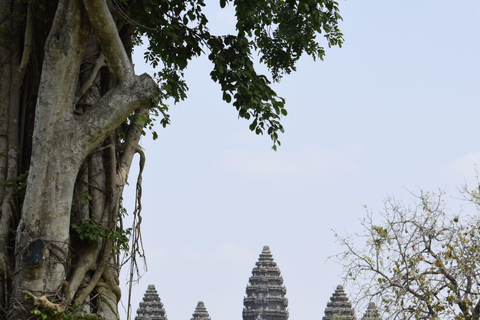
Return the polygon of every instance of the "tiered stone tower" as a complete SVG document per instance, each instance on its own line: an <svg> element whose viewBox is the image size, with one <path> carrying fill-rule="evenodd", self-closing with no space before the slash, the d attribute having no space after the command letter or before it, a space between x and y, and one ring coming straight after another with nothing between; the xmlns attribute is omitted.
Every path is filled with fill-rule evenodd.
<svg viewBox="0 0 480 320"><path fill-rule="evenodd" d="M142 303L141 301L137 310L137 315L134 320L167 320L167 318L163 303L161 301L158 295L154 285L149 285L145 294Z"/></svg>
<svg viewBox="0 0 480 320"><path fill-rule="evenodd" d="M249 280L246 290L246 296L244 299L243 320L288 320L289 314L287 309L289 300L285 297L286 291L280 271L273 259L269 246L264 246L258 261L252 271L252 275ZM328 302L325 311L325 315L321 320L357 320L352 305L344 291L343 286L339 285ZM149 285L142 302L141 301L135 320L167 320L167 318L163 304L160 300L154 285ZM199 301L193 314L191 320L211 320L203 302ZM381 320L378 310L374 303L370 303L361 320Z"/></svg>
<svg viewBox="0 0 480 320"><path fill-rule="evenodd" d="M381 320L378 310L375 304L376 303L370 302L364 315L361 320Z"/></svg>
<svg viewBox="0 0 480 320"><path fill-rule="evenodd" d="M355 312L352 308L352 304L348 300L348 298L344 291L343 286L339 285L330 299L331 301L327 303L327 306L325 310L325 315L322 320L356 320Z"/></svg>
<svg viewBox="0 0 480 320"><path fill-rule="evenodd" d="M211 319L205 307L204 302L200 301L199 301L196 308L192 318L191 320L211 320Z"/></svg>
<svg viewBox="0 0 480 320"><path fill-rule="evenodd" d="M288 300L285 296L286 291L280 271L273 259L272 255L268 246L264 246L263 250L249 280L246 290L247 295L244 299L243 320L287 320L289 315L287 310Z"/></svg>

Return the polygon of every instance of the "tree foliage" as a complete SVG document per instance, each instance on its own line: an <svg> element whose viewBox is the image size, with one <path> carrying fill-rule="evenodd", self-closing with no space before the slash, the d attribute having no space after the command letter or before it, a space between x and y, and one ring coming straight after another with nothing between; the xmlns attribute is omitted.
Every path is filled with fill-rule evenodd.
<svg viewBox="0 0 480 320"><path fill-rule="evenodd" d="M117 305L121 295L118 280L120 267L128 262L134 271L137 256L142 254L139 224L141 220L141 175L147 158L139 145L140 136L153 127L153 120L159 116L162 126L169 124L168 101L179 102L186 98L188 87L183 76L190 60L204 54L212 63L211 79L218 83L224 100L234 106L240 117L250 121L249 128L257 134L267 133L273 141L273 149L280 145L279 134L284 130L279 118L286 115L285 100L276 94L270 84L295 70L295 64L303 54L322 59L325 53L322 43L341 46L344 37L338 28L340 18L337 1L331 0L288 0L220 1L220 7L234 6L237 22L234 34L211 34L208 19L203 10L206 4L204 0L0 0L0 318L19 319L67 318L72 319L119 319ZM135 154L139 155L140 173L137 179L137 199L132 228L124 226L121 197ZM143 41L149 41L144 60L156 68L155 81L148 75L135 75L131 57L132 48ZM258 74L254 61L257 54L271 75Z"/></svg>
<svg viewBox="0 0 480 320"><path fill-rule="evenodd" d="M188 88L183 78L183 72L191 59L205 53L214 66L210 74L213 81L218 83L223 93L223 100L234 105L240 117L251 121L249 128L257 134L267 133L274 141L273 149L280 145L278 134L284 130L279 117L286 115L285 100L277 95L271 87L271 81L264 75L256 73L253 54L258 53L261 62L270 69L274 81L279 81L283 74L288 74L295 70L295 64L304 53L316 58L324 59L325 51L318 41L318 36L323 33L328 46L343 45L343 36L337 24L341 19L337 2L329 0L289 1L266 0L254 1L234 1L220 0L221 8L230 5L234 5L237 20L236 27L237 34L216 35L209 32L208 20L202 10L205 5L203 0L175 1L143 0L145 1L124 2L123 12L131 12L130 16L137 22L134 42L141 42L145 37L148 41L148 48L145 54L145 60L160 70L155 75L161 85L162 91L161 101L171 97L177 102L184 99Z"/></svg>
<svg viewBox="0 0 480 320"><path fill-rule="evenodd" d="M468 213L460 212L452 213L448 210L443 191L438 194L423 192L416 197L416 202L409 206L392 198L387 199L380 221L374 221L371 213L362 221L363 233L353 236L336 236L346 251L337 256L344 269L344 278L356 288L358 301L378 300L381 309L389 319L467 319L471 320L480 318L480 219L478 210L480 204L478 192L469 193L464 190L463 194L472 211Z"/></svg>

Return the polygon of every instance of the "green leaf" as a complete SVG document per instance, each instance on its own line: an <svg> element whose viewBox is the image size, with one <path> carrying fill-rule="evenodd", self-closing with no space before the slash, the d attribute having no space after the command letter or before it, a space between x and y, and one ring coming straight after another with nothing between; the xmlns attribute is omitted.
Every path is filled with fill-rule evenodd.
<svg viewBox="0 0 480 320"><path fill-rule="evenodd" d="M228 103L230 103L232 98L231 95L226 92L224 92L223 95L223 100L224 100Z"/></svg>
<svg viewBox="0 0 480 320"><path fill-rule="evenodd" d="M257 121L256 119L250 124L249 129L252 131L254 131L257 126Z"/></svg>

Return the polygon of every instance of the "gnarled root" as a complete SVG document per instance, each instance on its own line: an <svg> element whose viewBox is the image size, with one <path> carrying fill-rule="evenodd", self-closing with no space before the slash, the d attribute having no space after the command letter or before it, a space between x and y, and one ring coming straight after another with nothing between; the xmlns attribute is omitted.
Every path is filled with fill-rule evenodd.
<svg viewBox="0 0 480 320"><path fill-rule="evenodd" d="M121 290L117 283L116 278L113 273L113 271L109 268L108 268L104 271L103 276L104 281L105 279L105 284L106 288L107 288L115 294L117 302L119 302L121 298Z"/></svg>
<svg viewBox="0 0 480 320"><path fill-rule="evenodd" d="M37 297L33 294L27 290L23 290L22 292L32 298L34 302L34 306L43 308L44 310L52 312L64 313L65 309L65 305L61 304L56 304L49 301L45 295L41 296L42 297Z"/></svg>

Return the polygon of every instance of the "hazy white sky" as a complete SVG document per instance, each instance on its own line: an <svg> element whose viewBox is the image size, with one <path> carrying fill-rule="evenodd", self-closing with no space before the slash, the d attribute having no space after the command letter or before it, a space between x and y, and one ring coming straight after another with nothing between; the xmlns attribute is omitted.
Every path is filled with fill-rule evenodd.
<svg viewBox="0 0 480 320"><path fill-rule="evenodd" d="M289 301L290 319L321 319L328 301L336 286L341 283L339 266L326 258L343 250L335 242L332 229L342 233L358 230L358 220L365 216L364 203L376 212L382 208L383 198L388 195L409 199L408 191L444 189L455 195L457 187L474 178L474 163L480 163L480 152L478 123L480 118L480 2L476 0L404 0L339 1L344 22L340 25L346 40L343 49L328 49L325 61L314 62L308 57L302 58L296 73L284 78L275 90L286 98L289 114L283 121L286 131L280 138L282 145L278 152L272 152L269 137L255 135L248 130L248 122L238 119L235 109L222 101L219 87L208 78L211 66L207 59L196 59L186 74L190 89L188 100L171 108L172 125L165 129L157 128L159 139L152 142L148 136L141 142L148 156L143 183L143 236L149 270L134 288L133 309L137 308L149 283L155 284L170 320L189 320L199 299L203 301L213 320L241 320L246 285L263 246L268 244L283 274ZM218 32L232 29L231 8L220 11L216 0L206 0L207 5L214 6L210 18ZM143 63L143 53L137 48L136 73L151 72ZM133 209L133 195L130 190L124 196L127 209ZM127 295L125 274L121 280L125 299ZM132 170L129 183L134 186L136 173Z"/></svg>

